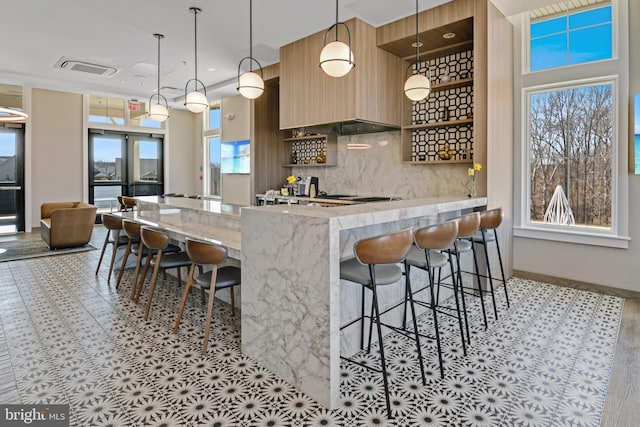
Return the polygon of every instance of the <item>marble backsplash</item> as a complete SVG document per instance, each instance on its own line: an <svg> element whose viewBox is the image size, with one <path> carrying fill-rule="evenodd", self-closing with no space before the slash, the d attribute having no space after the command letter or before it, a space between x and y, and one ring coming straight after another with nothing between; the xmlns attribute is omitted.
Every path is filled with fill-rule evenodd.
<svg viewBox="0 0 640 427"><path fill-rule="evenodd" d="M405 199L445 196L466 196L471 190L471 179L467 174L468 164L446 164L424 165L406 164L402 162L400 131L385 132L338 137L338 165L334 167L293 167L293 174L297 176L317 176L319 180L319 190L332 194L351 194L364 196L368 195L398 197ZM360 150L346 149L349 143L370 144L370 149Z"/></svg>

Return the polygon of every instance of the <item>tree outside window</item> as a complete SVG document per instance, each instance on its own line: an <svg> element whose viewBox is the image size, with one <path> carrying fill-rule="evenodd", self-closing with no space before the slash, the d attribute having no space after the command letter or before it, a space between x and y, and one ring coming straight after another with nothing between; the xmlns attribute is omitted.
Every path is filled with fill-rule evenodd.
<svg viewBox="0 0 640 427"><path fill-rule="evenodd" d="M557 186L561 186L566 196L577 226L612 228L612 169L614 152L613 139L613 83L549 90L529 94L529 116L530 202L530 222L541 224Z"/></svg>

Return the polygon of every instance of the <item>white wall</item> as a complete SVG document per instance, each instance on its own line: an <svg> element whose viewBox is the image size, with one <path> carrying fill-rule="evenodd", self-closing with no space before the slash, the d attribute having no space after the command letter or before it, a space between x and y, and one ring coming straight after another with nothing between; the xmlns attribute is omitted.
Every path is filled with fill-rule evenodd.
<svg viewBox="0 0 640 427"><path fill-rule="evenodd" d="M31 199L26 201L25 209L31 209L31 227L39 227L40 215L40 205L45 202L58 201L72 201L83 200L83 166L87 161L83 156L83 104L82 95L38 89L32 89L31 116L27 123L31 130L30 153L31 151L30 168L24 173L30 173Z"/></svg>
<svg viewBox="0 0 640 427"><path fill-rule="evenodd" d="M202 174L200 167L202 163L202 114L195 114L185 110L171 109L169 121L167 129L168 133L165 142L164 164L165 172L165 193L169 192L192 195L203 194L203 185L200 178Z"/></svg>
<svg viewBox="0 0 640 427"><path fill-rule="evenodd" d="M640 227L637 220L640 214L640 178L635 176L629 176L628 189L623 187L623 191L628 191L629 206L621 206L628 212L629 224L628 233L631 238L628 249L620 249L576 244L519 237L514 237L514 269L522 271L630 290L640 292L640 263ZM630 94L621 103L631 105L633 93L640 93L640 54L636 48L629 49L629 43L625 40L620 40L620 56L629 54L629 84ZM623 13L621 17L629 20L629 40L638 40L640 36L640 28L636 24L640 19L640 2L633 0L629 2L629 12L628 17ZM629 136L624 134L620 136L620 150L626 153ZM521 139L518 126L516 126L515 140L517 145ZM516 186L514 201L518 205L520 196ZM628 165L623 162L620 166L624 175ZM517 167L516 176L520 173ZM621 158L627 158L625 153ZM515 45L518 52L519 45ZM627 128L625 122L623 128ZM622 76L623 81L626 76Z"/></svg>

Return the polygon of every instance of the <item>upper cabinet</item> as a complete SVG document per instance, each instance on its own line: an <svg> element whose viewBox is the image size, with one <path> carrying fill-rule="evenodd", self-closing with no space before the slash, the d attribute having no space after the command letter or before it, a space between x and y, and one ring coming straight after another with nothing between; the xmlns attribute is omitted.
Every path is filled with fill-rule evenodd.
<svg viewBox="0 0 640 427"><path fill-rule="evenodd" d="M356 65L345 77L336 78L326 75L319 66L319 57L324 44L324 30L282 47L280 51L280 129L287 129L358 120L383 124L399 128L402 122L401 112L402 100L402 59L397 56L376 47L376 29L364 22L357 19L346 20L351 32L353 54ZM342 27L340 36L340 40L346 40L346 32Z"/></svg>

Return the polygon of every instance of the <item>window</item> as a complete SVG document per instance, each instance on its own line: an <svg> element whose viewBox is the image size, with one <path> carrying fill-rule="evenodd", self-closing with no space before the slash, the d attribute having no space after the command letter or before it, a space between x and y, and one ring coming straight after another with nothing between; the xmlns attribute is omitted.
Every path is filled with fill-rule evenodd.
<svg viewBox="0 0 640 427"><path fill-rule="evenodd" d="M213 101L210 104L206 122L204 128L203 136L205 142L204 157L203 161L206 166L204 169L205 193L210 196L221 196L221 146L220 142L221 128L221 105L220 101Z"/></svg>
<svg viewBox="0 0 640 427"><path fill-rule="evenodd" d="M89 97L89 105L88 122L93 123L99 123L109 125L124 126L141 127L159 129L163 129L163 123L148 118L147 103L134 100L129 100L91 95Z"/></svg>
<svg viewBox="0 0 640 427"><path fill-rule="evenodd" d="M595 6L583 6L583 2L564 2L531 11L531 21L529 38L530 42L530 71L536 71L612 58L613 46L613 39L612 10L610 1L596 0Z"/></svg>
<svg viewBox="0 0 640 427"><path fill-rule="evenodd" d="M614 83L609 81L529 92L529 121L528 125L529 167L529 201L530 223L538 225L549 224L598 228L611 231L612 225L612 171L615 153L613 138L614 123L618 120L614 116Z"/></svg>

